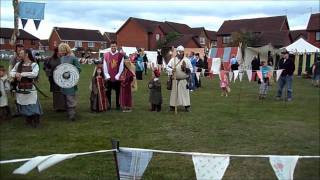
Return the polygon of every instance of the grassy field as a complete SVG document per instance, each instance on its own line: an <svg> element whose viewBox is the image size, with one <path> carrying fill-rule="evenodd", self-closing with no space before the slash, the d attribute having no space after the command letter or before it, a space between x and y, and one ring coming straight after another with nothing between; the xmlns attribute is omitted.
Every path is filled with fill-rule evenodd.
<svg viewBox="0 0 320 180"><path fill-rule="evenodd" d="M219 83L217 79L203 79L203 87L191 94L192 112L188 113L182 112L176 115L168 111L169 93L165 88L166 75L162 75L163 94L164 100L163 111L159 113L149 113L147 81L150 77L150 72L146 79L138 82L139 89L134 95L134 108L132 113L123 113L115 110L99 114L89 113L89 80L94 66L82 65L81 81L79 87L78 97L79 101L77 109L78 115L77 121L73 122L67 121L65 113L57 113L52 110L52 102L48 84L43 72L41 72L40 85L41 89L50 95L47 99L39 95L44 112L40 128L36 129L25 126L23 118L17 118L1 124L1 137L0 160L33 157L37 155L46 155L56 153L66 153L92 151L103 149L111 149L110 138L120 139L120 146L166 150L237 154L319 155L319 89L311 87L310 80L294 77L294 102L274 101L276 86L272 86L267 99L260 102L257 97L258 87L256 83L249 83L245 76L243 82L232 83L230 97L220 97ZM33 171L26 176L12 175L12 171L23 163L17 163L0 165L0 179L116 179L115 168L112 153L84 156L65 161L40 173ZM185 156L155 153L144 175L144 179L175 180L187 180L196 179L191 156ZM223 179L276 179L268 159L256 158L231 158L230 164ZM296 167L294 178L299 179L315 180L320 178L320 159L300 159Z"/></svg>

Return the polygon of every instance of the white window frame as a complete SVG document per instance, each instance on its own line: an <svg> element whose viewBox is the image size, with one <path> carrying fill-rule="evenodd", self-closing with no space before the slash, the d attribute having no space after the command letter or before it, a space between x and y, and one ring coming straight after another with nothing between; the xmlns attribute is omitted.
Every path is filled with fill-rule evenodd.
<svg viewBox="0 0 320 180"><path fill-rule="evenodd" d="M19 44L23 44L24 42L21 38L19 41Z"/></svg>
<svg viewBox="0 0 320 180"><path fill-rule="evenodd" d="M232 37L230 36L223 36L223 44L227 44L231 42L232 42Z"/></svg>
<svg viewBox="0 0 320 180"><path fill-rule="evenodd" d="M217 41L212 41L212 45L210 46L215 47L217 46Z"/></svg>
<svg viewBox="0 0 320 180"><path fill-rule="evenodd" d="M0 38L0 44L5 44L5 39L4 38Z"/></svg>
<svg viewBox="0 0 320 180"><path fill-rule="evenodd" d="M205 43L205 37L199 37L199 42L201 45L205 45L206 41Z"/></svg>
<svg viewBox="0 0 320 180"><path fill-rule="evenodd" d="M316 31L315 37L316 41L320 41L320 31L318 31L317 33Z"/></svg>
<svg viewBox="0 0 320 180"><path fill-rule="evenodd" d="M82 41L75 41L75 47L82 47Z"/></svg>
<svg viewBox="0 0 320 180"><path fill-rule="evenodd" d="M88 47L92 47L90 48L95 47L95 42L88 42Z"/></svg>
<svg viewBox="0 0 320 180"><path fill-rule="evenodd" d="M158 41L159 41L161 36L159 35L161 34L156 34L155 38L157 42Z"/></svg>

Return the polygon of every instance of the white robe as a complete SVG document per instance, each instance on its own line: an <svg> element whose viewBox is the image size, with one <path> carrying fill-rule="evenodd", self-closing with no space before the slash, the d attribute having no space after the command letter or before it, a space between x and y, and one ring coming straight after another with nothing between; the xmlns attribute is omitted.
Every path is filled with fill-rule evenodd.
<svg viewBox="0 0 320 180"><path fill-rule="evenodd" d="M187 81L188 75L180 69L183 62L183 60L186 64L186 68L189 68L192 73L192 66L190 61L188 58L184 57L181 61L177 58L172 58L169 62L167 66L167 71L172 74L172 71L175 67L176 71L174 75L173 73L173 77L176 76L177 80L173 79L172 84L172 88L170 98L170 106L190 106L190 98L189 89L187 89L187 85L188 83Z"/></svg>
<svg viewBox="0 0 320 180"><path fill-rule="evenodd" d="M30 94L26 94L16 93L16 95L17 103L21 105L25 105L36 104L37 102L37 92L34 86L35 85L33 85L31 90L27 90L30 91ZM21 75L22 77L35 78L38 76L39 71L39 67L37 63L33 63L31 64L32 68L32 72L22 72ZM21 63L17 63L13 69L11 70L10 75L10 76L14 78L17 72L18 65Z"/></svg>
<svg viewBox="0 0 320 180"><path fill-rule="evenodd" d="M0 78L0 91L2 95L0 98L0 107L3 107L8 106L7 90L8 92L10 89L10 85L8 80L7 79L7 75L6 75Z"/></svg>

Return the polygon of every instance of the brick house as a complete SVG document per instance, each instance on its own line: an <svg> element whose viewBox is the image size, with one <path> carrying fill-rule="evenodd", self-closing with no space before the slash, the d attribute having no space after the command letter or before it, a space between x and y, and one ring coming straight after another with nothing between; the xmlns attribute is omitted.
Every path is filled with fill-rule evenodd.
<svg viewBox="0 0 320 180"><path fill-rule="evenodd" d="M308 42L309 42L315 46L319 48L320 48L320 13L315 13L317 14L311 14L307 27L307 30L306 28L308 35Z"/></svg>
<svg viewBox="0 0 320 180"><path fill-rule="evenodd" d="M167 45L170 46L175 46L182 45L188 48L198 48L205 47L210 44L209 38L204 28L192 28L185 24L178 23L166 21L165 22L161 22L149 20L130 17L119 29L116 33L117 37L117 41L120 46L127 46L143 48L147 50L153 50L157 49L157 45L158 41L163 39L167 34L171 32L175 32L179 34L179 37L174 41ZM202 41L202 37L205 38L203 46L200 43L200 37Z"/></svg>
<svg viewBox="0 0 320 180"><path fill-rule="evenodd" d="M39 43L39 50L48 51L49 49L49 43L48 39L44 39L46 40L40 40Z"/></svg>
<svg viewBox="0 0 320 180"><path fill-rule="evenodd" d="M291 30L290 32L292 39L293 42L297 40L301 37L306 40L308 40L308 34L306 30Z"/></svg>
<svg viewBox="0 0 320 180"><path fill-rule="evenodd" d="M110 47L110 42L113 41L117 41L116 33L108 32L104 32L103 37L104 37L106 42L106 47L105 45L104 49Z"/></svg>
<svg viewBox="0 0 320 180"><path fill-rule="evenodd" d="M205 30L208 37L209 43L209 48L214 47L218 46L217 45L217 32L215 31Z"/></svg>
<svg viewBox="0 0 320 180"><path fill-rule="evenodd" d="M210 40L206 31L204 27L199 27L197 28L192 28L192 33L201 46L203 48L210 47Z"/></svg>
<svg viewBox="0 0 320 180"><path fill-rule="evenodd" d="M38 49L40 39L27 32L22 29L19 29L20 34L18 38L17 36L17 40L16 43L19 44L23 44L25 47L26 48ZM13 46L10 44L10 40L13 32L13 28L2 28L1 26L0 31L0 50L14 50L15 48L15 46Z"/></svg>
<svg viewBox="0 0 320 180"><path fill-rule="evenodd" d="M283 47L289 45L292 41L289 29L290 31L288 21L286 16L275 16L273 17L269 17L249 19L231 20L224 21L217 33L217 47L227 47L230 42L232 42L232 33L241 31L240 30L254 33L262 41L258 44L254 45L254 47L257 47L269 44L270 43L276 47ZM279 39L276 38L281 38Z"/></svg>
<svg viewBox="0 0 320 180"><path fill-rule="evenodd" d="M70 28L54 27L49 38L49 49L52 50L56 47L61 43L63 42L68 44L72 48L81 48L85 51L92 51L96 52L100 49L102 49L106 47L106 43L105 39L99 30L78 29Z"/></svg>

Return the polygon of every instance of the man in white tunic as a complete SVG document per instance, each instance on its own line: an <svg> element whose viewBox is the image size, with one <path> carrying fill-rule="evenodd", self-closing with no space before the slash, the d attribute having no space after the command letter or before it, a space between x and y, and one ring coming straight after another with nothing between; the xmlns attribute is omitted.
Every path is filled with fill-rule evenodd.
<svg viewBox="0 0 320 180"><path fill-rule="evenodd" d="M188 79L192 70L192 66L188 58L184 56L184 47L182 46L178 46L177 49L177 56L172 58L169 62L167 66L167 71L171 74L173 79L172 84L172 88L170 98L170 111L174 111L176 106L184 106L186 112L189 112L190 104L190 99L188 83Z"/></svg>

